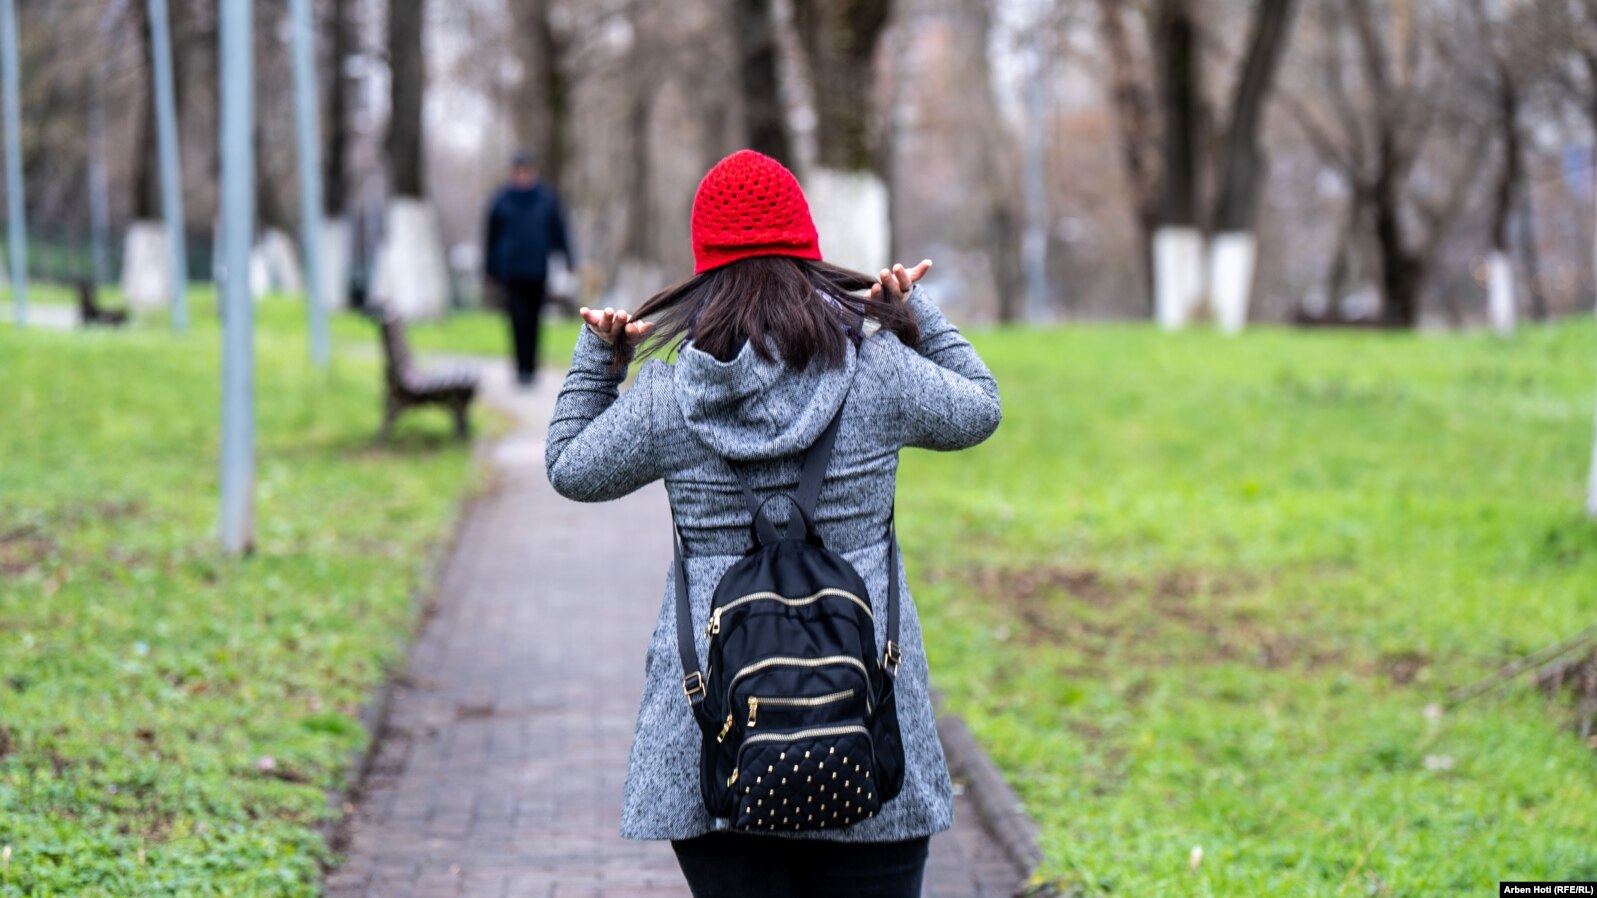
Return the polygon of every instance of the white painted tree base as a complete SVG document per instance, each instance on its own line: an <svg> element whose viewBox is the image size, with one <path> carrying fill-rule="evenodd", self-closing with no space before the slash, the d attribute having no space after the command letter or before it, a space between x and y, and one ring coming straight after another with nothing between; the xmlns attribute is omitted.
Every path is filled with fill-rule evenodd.
<svg viewBox="0 0 1597 898"><path fill-rule="evenodd" d="M171 260L167 245L165 226L160 220L135 220L127 229L124 240L121 280L121 290L127 304L135 310L153 310L165 308L170 299Z"/></svg>
<svg viewBox="0 0 1597 898"><path fill-rule="evenodd" d="M321 231L320 257L321 273L321 294L324 307L335 311L347 308L349 304L349 282L352 244L349 222L341 217L330 217L323 220Z"/></svg>
<svg viewBox="0 0 1597 898"><path fill-rule="evenodd" d="M870 274L890 265L890 225L887 187L881 179L868 172L852 172L816 167L807 173L803 186L819 236L824 259L832 264ZM900 260L911 265L917 260Z"/></svg>
<svg viewBox="0 0 1597 898"><path fill-rule="evenodd" d="M262 232L250 255L250 284L252 297L259 299L270 294L297 293L303 291L304 283L295 243L287 233L278 229L269 229Z"/></svg>
<svg viewBox="0 0 1597 898"><path fill-rule="evenodd" d="M391 309L408 319L435 317L443 313L449 305L449 279L436 213L427 201L397 196L390 201L385 218L385 235L378 254L372 300Z"/></svg>
<svg viewBox="0 0 1597 898"><path fill-rule="evenodd" d="M1215 237L1210 248L1209 283L1209 297L1219 329L1227 335L1239 334L1246 327L1256 260L1257 241L1251 232L1222 232Z"/></svg>
<svg viewBox="0 0 1597 898"><path fill-rule="evenodd" d="M1491 327L1501 336L1512 336L1516 326L1516 293L1513 267L1507 254L1499 250L1492 250L1488 255L1487 263L1488 277L1488 316Z"/></svg>
<svg viewBox="0 0 1597 898"><path fill-rule="evenodd" d="M1155 307L1156 319L1162 329L1169 330L1180 329L1190 322L1202 298L1204 287L1204 242L1202 232L1195 227L1160 227L1155 233L1153 246Z"/></svg>

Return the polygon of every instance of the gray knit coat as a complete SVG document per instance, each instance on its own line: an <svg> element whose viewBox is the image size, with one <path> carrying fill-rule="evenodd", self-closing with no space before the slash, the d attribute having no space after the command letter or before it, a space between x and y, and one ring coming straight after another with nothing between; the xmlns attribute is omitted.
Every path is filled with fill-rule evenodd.
<svg viewBox="0 0 1597 898"><path fill-rule="evenodd" d="M888 518L893 504L898 453L903 446L952 451L972 446L991 435L1001 420L997 383L969 343L918 286L908 299L922 329L919 350L908 349L892 334L878 331L847 352L846 365L828 370L814 364L803 370L759 359L749 346L724 363L686 343L674 363L647 360L630 389L621 394L622 374L611 370L611 349L584 326L550 423L546 446L547 475L559 494L582 502L616 499L662 477L684 541L696 647L703 664L710 598L722 574L750 547L749 513L725 457L738 461L760 497L796 490L801 456L847 397L846 407L818 505L816 523L824 542L853 564L867 584L875 610L878 646L884 644ZM702 805L698 781L700 736L681 686L683 675L675 644L675 582L668 566L658 618L647 655L645 684L624 791L621 835L638 839L685 839L726 827ZM788 834L783 837L862 841L892 841L933 834L952 826L952 788L935 727L919 617L899 563L902 662L897 682L898 710L906 754L906 774L901 793L874 817L845 829ZM766 511L780 528L789 505L779 498Z"/></svg>

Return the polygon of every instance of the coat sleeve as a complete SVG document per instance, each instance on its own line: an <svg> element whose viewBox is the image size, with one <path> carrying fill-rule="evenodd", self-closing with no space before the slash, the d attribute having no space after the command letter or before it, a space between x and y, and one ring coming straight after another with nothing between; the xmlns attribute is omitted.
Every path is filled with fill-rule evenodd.
<svg viewBox="0 0 1597 898"><path fill-rule="evenodd" d="M977 445L997 430L1002 414L996 381L972 345L945 316L920 286L914 287L908 300L921 328L918 352L898 347L897 357L901 383L900 409L901 443L907 446L937 450L957 450Z"/></svg>
<svg viewBox="0 0 1597 898"><path fill-rule="evenodd" d="M546 474L556 491L567 498L591 503L622 497L663 476L653 433L652 407L656 374L653 366L646 366L631 389L622 394L619 389L626 372L612 370L611 349L586 326L582 326L570 367L554 407L545 447Z"/></svg>
<svg viewBox="0 0 1597 898"><path fill-rule="evenodd" d="M575 270L577 266L575 254L570 238L563 206L556 195L553 200L552 215L552 227L551 250L560 252L564 257L568 268Z"/></svg>
<svg viewBox="0 0 1597 898"><path fill-rule="evenodd" d="M495 250L501 234L502 224L502 218L499 212L499 203L496 196L489 205L484 234L483 255L484 269L485 273L490 280L498 281L502 280L495 264L496 255Z"/></svg>

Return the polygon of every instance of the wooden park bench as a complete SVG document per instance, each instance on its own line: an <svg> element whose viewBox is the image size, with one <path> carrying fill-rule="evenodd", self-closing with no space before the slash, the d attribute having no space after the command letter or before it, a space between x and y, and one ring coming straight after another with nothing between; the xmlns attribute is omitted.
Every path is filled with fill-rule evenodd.
<svg viewBox="0 0 1597 898"><path fill-rule="evenodd" d="M373 316L380 324L385 362L385 401L383 418L378 436L378 440L386 440L391 434L393 426L400 414L411 408L430 405L446 406L453 414L457 438L464 439L469 435L468 409L475 396L478 384L477 375L470 371L428 372L417 369L412 360L405 332L403 319L395 311L378 309Z"/></svg>
<svg viewBox="0 0 1597 898"><path fill-rule="evenodd" d="M98 304L95 284L89 280L80 280L77 284L78 305L81 324L85 326L102 325L117 327L126 324L128 317L127 311L120 309L108 309Z"/></svg>

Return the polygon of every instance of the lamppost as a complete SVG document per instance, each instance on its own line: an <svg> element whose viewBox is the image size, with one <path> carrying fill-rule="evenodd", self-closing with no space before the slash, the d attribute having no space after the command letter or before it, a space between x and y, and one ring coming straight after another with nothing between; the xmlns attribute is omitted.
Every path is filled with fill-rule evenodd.
<svg viewBox="0 0 1597 898"><path fill-rule="evenodd" d="M237 556L250 550L254 537L254 490L253 305L248 281L249 258L253 235L254 195L252 48L252 0L223 0L220 16L221 114L221 226L222 260L220 293L223 324L220 540L224 553Z"/></svg>
<svg viewBox="0 0 1597 898"><path fill-rule="evenodd" d="M8 237L15 320L19 329L25 326L27 315L27 248L23 172L21 153L18 42L14 0L0 0L0 83L0 90L3 94L3 120L6 149L5 171L8 199Z"/></svg>

